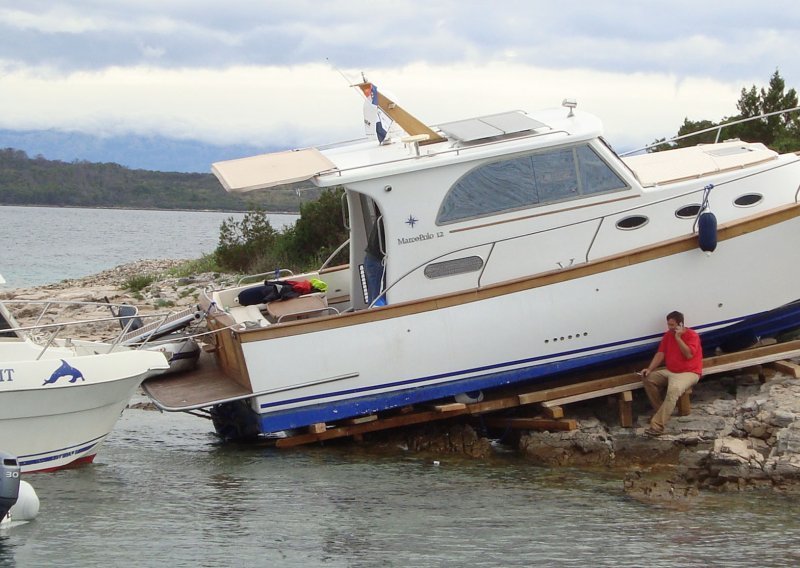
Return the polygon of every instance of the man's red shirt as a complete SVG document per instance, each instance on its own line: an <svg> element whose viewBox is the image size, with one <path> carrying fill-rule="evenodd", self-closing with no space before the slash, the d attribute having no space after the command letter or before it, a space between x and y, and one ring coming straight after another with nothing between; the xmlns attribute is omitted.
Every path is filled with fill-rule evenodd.
<svg viewBox="0 0 800 568"><path fill-rule="evenodd" d="M675 373L690 372L702 375L702 361L703 357L701 344L699 336L694 330L687 327L682 335L682 340L689 348L692 354L691 358L687 359L681 351L673 331L667 331L663 336L658 351L663 353L666 367L670 371Z"/></svg>

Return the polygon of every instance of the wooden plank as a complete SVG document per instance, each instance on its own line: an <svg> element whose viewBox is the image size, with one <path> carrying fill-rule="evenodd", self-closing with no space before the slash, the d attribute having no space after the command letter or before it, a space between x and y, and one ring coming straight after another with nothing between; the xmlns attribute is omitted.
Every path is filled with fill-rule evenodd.
<svg viewBox="0 0 800 568"><path fill-rule="evenodd" d="M378 420L378 416L374 414L362 416L345 420L344 419L343 424L348 425L353 425L362 424Z"/></svg>
<svg viewBox="0 0 800 568"><path fill-rule="evenodd" d="M436 412L445 413L456 411L465 410L468 406L464 403L459 403L455 402L453 403L437 405L433 407Z"/></svg>
<svg viewBox="0 0 800 568"><path fill-rule="evenodd" d="M483 421L488 427L499 428L506 428L528 430L570 431L577 429L577 421L573 419L562 419L558 420L539 418L515 418L493 417L488 417Z"/></svg>
<svg viewBox="0 0 800 568"><path fill-rule="evenodd" d="M770 366L776 370L782 373L790 376L794 378L800 378L800 365L790 361L779 360L771 363L770 362Z"/></svg>
<svg viewBox="0 0 800 568"><path fill-rule="evenodd" d="M517 395L490 400L486 400L482 402L468 405L467 409L470 414L477 415L517 407L520 405L518 397Z"/></svg>
<svg viewBox="0 0 800 568"><path fill-rule="evenodd" d="M325 423L316 423L308 426L307 429L310 434L319 434L325 432L327 428Z"/></svg>
<svg viewBox="0 0 800 568"><path fill-rule="evenodd" d="M539 403L558 398L563 398L587 393L599 390L637 383L641 383L641 377L635 373L628 373L601 379L588 381L526 393L518 395L520 404L526 404Z"/></svg>
<svg viewBox="0 0 800 568"><path fill-rule="evenodd" d="M554 407L599 397L611 395L633 390L643 388L643 384L641 382L622 385L598 390L566 397L545 401L541 403L543 407Z"/></svg>

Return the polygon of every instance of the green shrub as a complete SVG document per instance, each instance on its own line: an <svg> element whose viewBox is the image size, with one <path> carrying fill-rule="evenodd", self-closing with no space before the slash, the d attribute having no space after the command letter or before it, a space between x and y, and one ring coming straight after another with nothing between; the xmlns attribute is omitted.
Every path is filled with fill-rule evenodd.
<svg viewBox="0 0 800 568"><path fill-rule="evenodd" d="M323 191L319 199L301 206L301 216L293 226L281 232L276 231L269 222L266 212L260 209L252 209L238 222L231 217L221 224L218 245L213 256L217 265L223 269L248 274L267 273L279 269L287 269L298 272L316 268L349 236L342 222L342 189Z"/></svg>
<svg viewBox="0 0 800 568"><path fill-rule="evenodd" d="M144 275L139 275L133 276L127 280L122 284L123 288L132 292L135 293L139 292L154 282L156 278L152 275L142 274Z"/></svg>

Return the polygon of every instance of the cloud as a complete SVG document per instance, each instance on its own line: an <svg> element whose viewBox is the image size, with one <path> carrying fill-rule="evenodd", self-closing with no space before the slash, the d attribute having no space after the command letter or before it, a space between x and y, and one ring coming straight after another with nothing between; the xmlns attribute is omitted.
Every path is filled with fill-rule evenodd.
<svg viewBox="0 0 800 568"><path fill-rule="evenodd" d="M302 146L361 135L360 99L326 60L342 70L352 82L362 70L382 88L391 90L408 110L433 123L517 108L529 110L558 105L565 96L577 97L581 109L594 112L605 122L610 141L618 146L640 145L675 133L685 117L715 120L735 114L740 88L753 84L764 85L777 67L790 88L800 82L800 63L794 55L800 24L800 10L783 0L760 4L757 11L742 0L639 2L631 0L576 5L540 0L488 3L475 0L343 1L332 3L304 0L266 2L193 0L79 0L58 6L44 0L31 0L13 7L0 7L0 127L14 129L63 129L106 135L126 133L151 134L223 144L254 143L269 146Z"/></svg>
<svg viewBox="0 0 800 568"><path fill-rule="evenodd" d="M11 129L39 129L54 128L110 135L130 132L140 134L154 133L174 138L197 139L216 144L248 143L269 146L305 146L362 136L361 97L347 85L360 79L358 69L343 70L348 79L324 64L291 67L232 67L225 69L192 69L170 70L154 67L113 68L95 72L77 72L56 78L27 71L5 72L0 79L0 106L14 111L0 115L0 127ZM380 88L391 92L406 109L430 124L513 109L533 110L559 105L563 97L577 97L581 109L598 114L606 122L610 140L626 145L647 143L656 137L675 133L685 117L717 119L734 114L739 85L704 79L684 79L662 74L624 74L578 69L558 71L505 62L481 64L437 65L418 63L399 68L376 69L368 75Z"/></svg>

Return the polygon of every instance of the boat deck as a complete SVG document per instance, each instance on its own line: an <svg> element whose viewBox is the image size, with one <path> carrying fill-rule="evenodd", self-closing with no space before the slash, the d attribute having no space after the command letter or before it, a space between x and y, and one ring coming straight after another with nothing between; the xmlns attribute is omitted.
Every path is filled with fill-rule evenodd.
<svg viewBox="0 0 800 568"><path fill-rule="evenodd" d="M220 402L250 397L253 393L239 384L225 374L218 366L212 354L202 352L196 369L179 374L159 376L148 380L143 383L142 387L145 392L160 409L168 411L185 411L208 407Z"/></svg>

